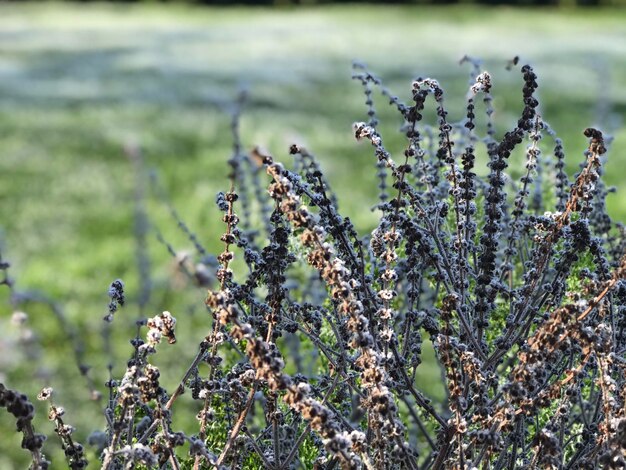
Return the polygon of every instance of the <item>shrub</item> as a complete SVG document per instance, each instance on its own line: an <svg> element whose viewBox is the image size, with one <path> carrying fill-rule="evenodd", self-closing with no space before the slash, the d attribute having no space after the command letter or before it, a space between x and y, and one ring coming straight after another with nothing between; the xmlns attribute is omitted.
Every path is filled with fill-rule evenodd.
<svg viewBox="0 0 626 470"><path fill-rule="evenodd" d="M104 468L378 468L623 468L626 464L626 265L624 229L606 214L604 200L610 190L602 183L602 164L610 139L592 127L583 131L589 142L580 171L571 181L565 171L563 143L538 112L537 78L531 66L521 66L523 111L513 129L497 137L489 74L467 57L473 68L462 121L450 123L441 86L435 79L420 78L411 83L412 102L403 103L363 66L356 64L354 78L364 86L368 121L354 123L355 138L372 144L379 183L378 224L371 234L361 235L339 209L337 199L312 153L294 144L290 149L293 163L289 169L259 147L245 155L237 133L239 111L234 116L235 151L230 161L230 188L216 197L224 225L223 250L216 258L215 280L206 297L210 327L192 363L167 373L183 376L177 388L169 392L160 385L161 370L152 362L153 355L175 341L176 318L167 311L137 323L143 333L132 340L134 351L124 376L107 381L105 429L90 436ZM20 393L0 387L0 404L15 416L36 469L48 466L42 452L43 439L32 427L33 405ZM394 160L380 133L372 95L378 88L400 115L407 147ZM49 414L72 469L87 465L82 446L71 438L73 429L62 421L63 409L51 403ZM428 385L415 378L426 349L433 349L445 393L427 397ZM172 418L179 397L189 389L197 414L197 424L183 431L173 429ZM125 302L124 283L118 279L110 285L109 323ZM526 163L519 179L508 176L510 158L517 153L524 153ZM204 263L202 270L183 268L198 283L210 282ZM487 159L487 176L477 176L476 161ZM428 125L425 109L432 101L436 122ZM181 221L180 226L205 254L197 239ZM47 387L38 398L48 401L53 393ZM8 263L0 261L9 288Z"/></svg>

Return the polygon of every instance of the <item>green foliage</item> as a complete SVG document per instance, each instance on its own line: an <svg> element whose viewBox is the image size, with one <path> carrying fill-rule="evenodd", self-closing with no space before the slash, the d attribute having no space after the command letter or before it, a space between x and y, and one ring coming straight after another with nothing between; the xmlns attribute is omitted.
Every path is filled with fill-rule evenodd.
<svg viewBox="0 0 626 470"><path fill-rule="evenodd" d="M572 293L582 292L584 284L584 277L581 277L581 273L584 269L593 272L595 268L595 264L593 260L593 256L588 250L583 253L579 253L578 261L573 266L570 274L567 279L567 290Z"/></svg>

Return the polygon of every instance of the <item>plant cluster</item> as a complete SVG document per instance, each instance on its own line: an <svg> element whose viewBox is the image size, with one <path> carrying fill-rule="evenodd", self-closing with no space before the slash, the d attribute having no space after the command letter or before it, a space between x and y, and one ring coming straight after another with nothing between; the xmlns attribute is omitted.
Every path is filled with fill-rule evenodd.
<svg viewBox="0 0 626 470"><path fill-rule="evenodd" d="M611 140L592 127L583 131L589 142L579 173L570 180L565 170L563 143L539 112L537 75L529 65L521 67L523 108L515 126L498 138L492 99L492 78L474 59L464 58L472 66L462 120L450 121L443 89L435 79L419 78L411 84L411 102L401 102L364 66L355 64L354 78L364 86L368 119L354 124L355 139L371 143L379 185L378 224L371 234L361 235L342 212L329 183L313 155L295 144L290 149L292 165L286 166L260 148L244 154L238 133L239 107L233 118L234 151L230 161L230 188L216 197L224 228L213 282L206 297L207 331L175 390L168 392L160 384L161 371L152 361L153 356L175 340L176 319L167 311L140 321L125 375L106 382L105 429L89 437L105 470L128 468L401 469L626 468L626 239L623 228L607 216L604 201L611 189L602 184L602 165ZM0 404L15 416L36 469L48 467L41 450L43 439L32 430L33 408L25 396L2 387ZM391 155L381 134L373 95L378 89L400 116L406 146L402 155ZM72 469L87 466L82 446L72 439L72 428L62 421L63 409L51 404L50 415ZM426 349L433 349L445 391L441 397L427 396L417 376ZM185 391L189 391L197 412L195 429L175 430L171 420ZM110 285L108 323L125 304L124 284L118 279ZM514 155L525 155L525 167L518 178L510 163ZM184 271L198 283L209 262ZM477 161L487 159L487 175L478 177ZM200 241L180 222L181 227L198 247ZM44 389L39 399L50 399L51 389ZM436 121L427 122L431 105Z"/></svg>

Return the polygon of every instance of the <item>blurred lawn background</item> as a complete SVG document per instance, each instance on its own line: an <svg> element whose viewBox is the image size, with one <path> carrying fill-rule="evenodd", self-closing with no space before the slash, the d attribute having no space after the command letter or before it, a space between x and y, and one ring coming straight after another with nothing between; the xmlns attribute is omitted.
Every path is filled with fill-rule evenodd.
<svg viewBox="0 0 626 470"><path fill-rule="evenodd" d="M134 232L134 204L137 175L122 148L131 145L142 148L146 170L151 170L182 218L210 250L217 251L223 227L213 203L216 192L229 187L225 177L232 144L229 114L238 91L244 87L250 96L241 122L245 149L261 143L279 159L288 162L288 145L298 141L318 156L340 198L341 208L365 234L377 220L369 209L375 202L374 158L369 147L354 143L351 122L367 119L361 87L350 79L352 59L364 61L398 94L408 101L411 80L418 76L436 77L445 89L452 120L460 120L467 86L468 67L457 65L463 55L479 56L492 74L499 135L512 126L521 107L521 77L518 71L507 72L504 65L515 55L534 66L539 78L542 115L564 139L570 176L575 171L585 149L584 128L596 124L615 137L606 167L606 181L620 190L608 200L610 214L617 220L626 221L626 131L622 124L626 111L626 11L615 9L570 10L455 7L363 6L333 6L299 9L206 8L178 5L0 4L0 233L3 258L11 262L10 274L18 291L38 292L55 301L85 344L85 359L100 390L107 376L102 327L110 281L124 278L130 303L113 324L115 375L122 375L138 311L133 303L140 291ZM30 315L29 325L38 339L20 347L18 330L12 323L8 289L0 285L0 379L33 397L48 382L59 391L57 401L67 408L67 422L77 425L80 442L94 429L104 427L100 403L92 403L72 358L73 350L63 326L47 307L31 302L17 306ZM157 355L156 362L175 372L161 378L163 386L172 391L208 328L209 319L203 308L204 290L183 287L173 279L174 263L151 229L147 235L152 294L146 316L170 309L179 319L179 342ZM194 251L144 178L147 216L176 250ZM0 469L25 468L27 459L9 416L0 413ZM404 143L396 131L400 122L382 99L377 102L391 149L400 152ZM436 395L437 368L427 366L420 378L428 392ZM51 438L45 450L63 467L58 443ZM52 432L41 405L37 430Z"/></svg>

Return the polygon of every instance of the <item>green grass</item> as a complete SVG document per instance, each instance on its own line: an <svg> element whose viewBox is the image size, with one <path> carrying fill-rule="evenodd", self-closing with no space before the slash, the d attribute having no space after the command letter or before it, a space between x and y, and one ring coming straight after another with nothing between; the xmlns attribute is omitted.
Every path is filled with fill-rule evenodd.
<svg viewBox="0 0 626 470"><path fill-rule="evenodd" d="M500 133L512 125L520 106L520 74L503 70L505 62L516 54L532 64L539 75L543 114L565 141L571 175L586 148L582 130L601 121L616 138L606 168L608 182L622 192L609 197L609 211L617 220L626 221L626 184L624 178L626 132L618 125L626 110L626 11L608 10L575 11L454 8L389 8L354 6L299 10L207 9L180 6L38 5L0 4L0 221L4 257L11 261L18 289L42 290L62 305L70 321L85 330L87 363L93 364L98 383L106 379L99 326L106 307L106 288L114 278L124 278L131 299L139 292L133 233L133 189L137 181L122 148L131 141L143 147L146 167L154 169L176 208L209 248L217 249L223 228L213 204L215 192L227 188L225 163L230 153L228 107L240 86L248 87L251 99L241 125L246 149L261 143L279 159L288 162L287 147L296 140L319 157L341 199L342 208L362 230L371 230L376 217L367 210L376 199L371 150L352 141L351 122L366 119L361 90L350 78L352 59L365 60L400 96L408 98L410 81L418 75L437 77L448 93L453 120L458 119L468 70L456 64L464 54L480 56L493 76ZM38 362L45 369L36 375L15 347L16 331L10 324L7 289L0 289L2 338L0 375L10 386L22 388L33 397L47 380L60 390L58 401L68 408L67 422L79 425L79 440L101 423L99 406L87 402L84 385L68 358L72 352L56 319L42 305L24 305L46 352ZM180 342L159 360L179 364L195 353L181 345L198 343L208 325L200 290L178 290L170 283L172 262L151 233L149 243L155 289L149 312L168 309L181 318ZM163 206L151 199L148 205L149 217L176 249L191 249L191 245L176 229ZM131 305L114 323L115 357L127 357L136 309ZM0 468L23 468L24 453L7 450L15 443L1 440ZM392 133L399 123L382 100L376 104ZM178 375L162 379L168 390L179 380ZM0 428L11 429L7 416L0 416ZM391 139L390 146L400 151L403 142ZM609 105L609 119L597 103ZM121 374L122 358L115 372Z"/></svg>

